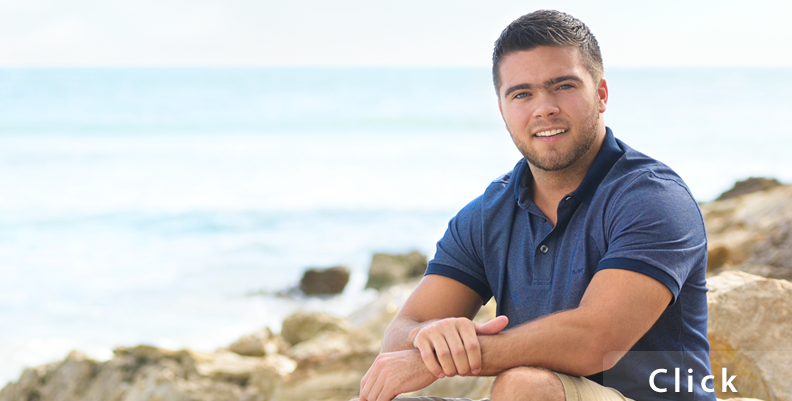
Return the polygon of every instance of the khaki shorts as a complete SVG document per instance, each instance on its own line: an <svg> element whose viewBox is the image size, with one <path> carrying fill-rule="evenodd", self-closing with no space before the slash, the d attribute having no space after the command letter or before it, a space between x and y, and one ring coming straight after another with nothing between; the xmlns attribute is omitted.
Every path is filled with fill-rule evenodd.
<svg viewBox="0 0 792 401"><path fill-rule="evenodd" d="M563 385L567 401L634 401L625 397L617 390L603 386L597 383L582 377L571 376L560 373L552 372L558 376ZM393 401L473 401L466 398L451 398L429 397L402 398L397 398ZM479 401L490 401L488 399Z"/></svg>

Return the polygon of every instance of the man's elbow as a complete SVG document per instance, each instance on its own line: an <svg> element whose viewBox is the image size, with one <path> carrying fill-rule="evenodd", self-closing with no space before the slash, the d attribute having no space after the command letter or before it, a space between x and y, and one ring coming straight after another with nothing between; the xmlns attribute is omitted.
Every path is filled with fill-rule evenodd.
<svg viewBox="0 0 792 401"><path fill-rule="evenodd" d="M580 357L573 366L570 367L565 373L577 376L589 376L603 371L608 369L613 366L608 366L602 357L601 354L589 351Z"/></svg>
<svg viewBox="0 0 792 401"><path fill-rule="evenodd" d="M626 351L616 351L625 345L615 344L610 336L602 335L604 336L590 336L586 349L582 354L579 360L580 362L577 367L578 371L572 373L582 376L587 376L608 370L615 366L618 361L626 354Z"/></svg>

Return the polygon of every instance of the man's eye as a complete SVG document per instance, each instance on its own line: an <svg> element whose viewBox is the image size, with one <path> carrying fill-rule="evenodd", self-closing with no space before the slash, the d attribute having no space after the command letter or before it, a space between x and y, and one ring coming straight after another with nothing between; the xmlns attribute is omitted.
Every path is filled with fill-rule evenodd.
<svg viewBox="0 0 792 401"><path fill-rule="evenodd" d="M517 93L514 97L515 99L519 99L528 97L530 95L527 93L523 92L521 93Z"/></svg>
<svg viewBox="0 0 792 401"><path fill-rule="evenodd" d="M563 84L558 87L559 90L563 90L572 89L573 87L572 85L568 84Z"/></svg>

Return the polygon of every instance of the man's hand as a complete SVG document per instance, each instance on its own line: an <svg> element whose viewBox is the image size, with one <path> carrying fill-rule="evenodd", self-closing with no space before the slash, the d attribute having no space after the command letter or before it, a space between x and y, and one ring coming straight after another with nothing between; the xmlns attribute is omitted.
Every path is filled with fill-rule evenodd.
<svg viewBox="0 0 792 401"><path fill-rule="evenodd" d="M490 335L500 333L508 324L508 318L504 316L499 316L485 323L475 323L466 318L449 318L432 321L427 324L417 327L410 332L409 339L418 350L427 369L438 378L451 377L457 375L465 376L470 375L477 375L481 370L481 351L477 335Z"/></svg>
<svg viewBox="0 0 792 401"><path fill-rule="evenodd" d="M397 396L402 393L420 390L430 385L438 379L426 367L421 359L419 350L412 350L389 352L380 354L361 381L359 401L390 401Z"/></svg>

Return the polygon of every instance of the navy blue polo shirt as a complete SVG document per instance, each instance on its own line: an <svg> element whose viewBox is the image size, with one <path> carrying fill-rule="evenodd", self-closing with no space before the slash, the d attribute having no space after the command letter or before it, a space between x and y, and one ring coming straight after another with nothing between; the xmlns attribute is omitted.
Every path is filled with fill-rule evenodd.
<svg viewBox="0 0 792 401"><path fill-rule="evenodd" d="M479 293L485 302L495 296L499 313L509 316L510 328L558 311L576 308L594 274L603 269L625 269L646 275L662 283L672 292L673 300L655 324L612 369L589 378L639 400L686 399L715 400L715 394L704 391L699 383L710 371L707 335L706 269L707 247L704 223L699 207L683 180L667 166L631 148L616 138L608 127L604 143L579 187L561 200L557 210L557 223L555 228L532 200L531 189L532 174L524 158L510 172L492 182L483 194L464 207L450 222L425 273L442 275L459 281ZM656 369L666 369L667 373L658 372L653 379L654 388L669 390L660 394L650 387L650 377ZM675 367L680 369L680 392L675 391ZM688 392L688 375L693 377L693 392ZM704 387L713 388L711 379Z"/></svg>

